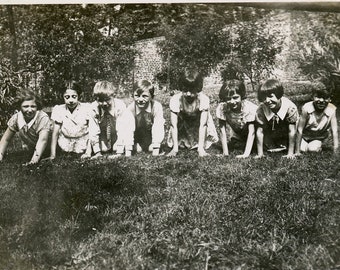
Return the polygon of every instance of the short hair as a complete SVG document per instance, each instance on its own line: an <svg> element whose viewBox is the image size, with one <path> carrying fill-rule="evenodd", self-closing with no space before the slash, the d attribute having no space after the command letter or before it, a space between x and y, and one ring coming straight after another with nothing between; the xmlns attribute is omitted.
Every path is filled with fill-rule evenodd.
<svg viewBox="0 0 340 270"><path fill-rule="evenodd" d="M145 91L148 91L153 99L154 97L155 88L154 86L150 81L146 80L140 80L135 83L134 82L133 89L133 93L136 92L139 94L140 94Z"/></svg>
<svg viewBox="0 0 340 270"><path fill-rule="evenodd" d="M203 76L200 72L195 69L192 69L186 68L179 78L178 84L179 90L183 92L187 92L198 93L202 91L203 87Z"/></svg>
<svg viewBox="0 0 340 270"><path fill-rule="evenodd" d="M20 91L15 100L16 107L19 108L20 108L22 103L25 101L29 101L34 100L37 106L37 109L40 110L42 109L42 103L39 96L34 92L30 89L22 89L24 90Z"/></svg>
<svg viewBox="0 0 340 270"><path fill-rule="evenodd" d="M259 87L258 94L258 100L261 102L263 102L266 98L272 94L276 94L275 95L278 99L282 98L283 94L284 94L284 90L282 85L281 82L275 79L270 79L266 81Z"/></svg>
<svg viewBox="0 0 340 270"><path fill-rule="evenodd" d="M77 92L78 96L80 95L82 91L81 90L80 84L76 81L73 80L69 80L65 82L64 87L64 92L66 92L68 90L73 90Z"/></svg>
<svg viewBox="0 0 340 270"><path fill-rule="evenodd" d="M113 83L103 80L105 81L98 81L95 85L93 89L93 95L96 96L112 96L117 92L117 88L115 87Z"/></svg>
<svg viewBox="0 0 340 270"><path fill-rule="evenodd" d="M324 88L320 88L322 89L315 89L313 92L313 97L324 98L326 101L326 99L330 99L331 97L331 93L328 89Z"/></svg>
<svg viewBox="0 0 340 270"><path fill-rule="evenodd" d="M240 80L232 79L234 80L229 80L224 82L219 92L219 96L220 100L224 102L227 101L227 98L232 96L232 95L236 94L240 95L241 99L245 99L246 97L246 90L244 82Z"/></svg>

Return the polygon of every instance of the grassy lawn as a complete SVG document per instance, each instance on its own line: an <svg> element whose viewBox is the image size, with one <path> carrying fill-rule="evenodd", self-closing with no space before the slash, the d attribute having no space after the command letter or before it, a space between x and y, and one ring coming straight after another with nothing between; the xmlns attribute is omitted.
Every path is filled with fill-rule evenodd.
<svg viewBox="0 0 340 270"><path fill-rule="evenodd" d="M112 160L82 161L71 156L58 157L55 162L26 167L21 165L28 158L14 146L0 168L0 269L238 269L340 269L340 160L329 151L306 155L294 160L281 159L281 154L274 153L262 159L236 160L237 150L229 157L218 157L219 147L208 150L211 156L200 159L195 151L181 151L177 158L155 157L144 154Z"/></svg>

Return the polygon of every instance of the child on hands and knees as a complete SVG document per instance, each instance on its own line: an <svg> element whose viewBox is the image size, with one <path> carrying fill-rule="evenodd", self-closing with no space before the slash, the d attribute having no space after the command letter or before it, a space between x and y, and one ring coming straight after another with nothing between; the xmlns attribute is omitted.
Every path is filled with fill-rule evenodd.
<svg viewBox="0 0 340 270"><path fill-rule="evenodd" d="M301 115L297 125L296 148L296 154L300 156L300 151L307 152L320 152L322 149L322 144L329 136L330 132L332 135L334 152L336 153L338 149L338 130L336 112L336 107L330 103L330 92L324 89L314 91L313 96L313 101L308 102L303 105Z"/></svg>
<svg viewBox="0 0 340 270"><path fill-rule="evenodd" d="M297 108L295 104L287 98L283 97L284 91L282 84L278 80L270 79L260 86L258 93L258 98L261 103L256 114L256 123L257 129L256 133L257 141L257 147L258 153L257 157L261 157L264 155L263 150L264 146L268 151L273 152L282 151L288 149L288 154L283 157L292 158L294 157L294 148L296 132L296 123L299 117Z"/></svg>
<svg viewBox="0 0 340 270"><path fill-rule="evenodd" d="M168 155L169 156L176 156L178 151L179 147L185 147L191 149L197 148L200 157L208 155L205 149L207 149L214 143L218 141L218 135L211 115L209 111L210 105L209 97L202 93L203 83L203 77L197 70L191 69L185 69L178 82L180 93L176 94L170 99L171 123L168 140L168 146L172 148Z"/></svg>
<svg viewBox="0 0 340 270"><path fill-rule="evenodd" d="M256 112L258 106L246 99L246 89L243 81L233 79L235 80L226 81L222 86L219 93L220 102L216 109L216 115L219 120L220 132L220 138L222 145L223 155L227 156L229 153L228 144L235 144L234 147L237 145L243 145L244 153L235 157L240 158L244 158L249 157L252 149L255 136L255 128L254 124L255 120Z"/></svg>
<svg viewBox="0 0 340 270"><path fill-rule="evenodd" d="M111 82L105 81L99 81L94 85L93 93L95 100L91 105L95 121L100 130L99 136L96 137L96 133L98 129L90 129L90 137L95 139L91 139L93 152L96 153L92 158L98 157L105 153L112 153L108 158L114 158L123 155L125 150L125 156L131 156L131 152L133 143L133 130L134 132L133 118L132 114L127 112L125 102L115 97L117 89Z"/></svg>
<svg viewBox="0 0 340 270"><path fill-rule="evenodd" d="M150 81L146 80L141 80L134 84L133 89L133 97L134 101L128 106L128 110L134 115L135 130L134 135L134 147L137 152L152 152L152 156L158 156L160 151L160 147L162 142L164 138L164 125L165 121L163 115L163 110L162 105L158 101L154 100L154 86Z"/></svg>
<svg viewBox="0 0 340 270"><path fill-rule="evenodd" d="M88 147L89 141L89 126L94 126L94 120L91 114L91 109L89 104L79 102L80 88L79 84L74 81L68 81L65 85L65 90L63 96L65 104L53 106L51 117L53 124L53 128L51 144L51 152L50 159L55 159L57 152L57 144L63 152L81 154L82 159L88 157L92 154L87 150L91 148Z"/></svg>
<svg viewBox="0 0 340 270"><path fill-rule="evenodd" d="M31 90L25 90L19 94L17 101L20 111L16 113L9 119L7 128L0 142L0 161L3 159L7 146L14 136L16 132L18 132L25 148L29 150L29 152L33 153L31 160L27 164L34 164L39 162L48 143L48 139L51 128L51 123L47 114L41 110L41 104L37 96Z"/></svg>

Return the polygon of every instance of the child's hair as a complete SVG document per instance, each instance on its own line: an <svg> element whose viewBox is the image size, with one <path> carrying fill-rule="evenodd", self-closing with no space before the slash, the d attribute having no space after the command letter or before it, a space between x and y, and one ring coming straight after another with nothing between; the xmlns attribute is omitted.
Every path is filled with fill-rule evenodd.
<svg viewBox="0 0 340 270"><path fill-rule="evenodd" d="M179 90L183 92L187 92L198 93L202 91L203 87L203 77L201 73L195 69L192 69L186 68L182 74L179 78L178 84Z"/></svg>
<svg viewBox="0 0 340 270"><path fill-rule="evenodd" d="M111 82L107 81L103 80L105 81L98 81L95 85L93 91L93 95L96 97L112 96L117 92L117 88Z"/></svg>
<svg viewBox="0 0 340 270"><path fill-rule="evenodd" d="M70 81L66 81L64 87L64 92L66 92L68 90L73 90L77 92L78 96L81 94L81 88L78 82L77 82L73 80L68 80Z"/></svg>
<svg viewBox="0 0 340 270"><path fill-rule="evenodd" d="M154 99L154 94L155 90L154 86L150 81L146 80L139 80L138 82L134 83L133 88L133 93L136 92L139 94L140 94L145 91L148 91L150 94L152 99L153 97Z"/></svg>
<svg viewBox="0 0 340 270"><path fill-rule="evenodd" d="M282 86L281 82L275 79L270 79L266 81L265 81L260 87L258 91L258 100L261 102L263 102L266 98L272 94L273 94L279 99L283 96L284 92L283 86Z"/></svg>
<svg viewBox="0 0 340 270"><path fill-rule="evenodd" d="M227 98L230 97L236 94L240 95L241 99L245 99L246 97L246 90L244 82L240 80L232 79L234 80L229 80L224 82L219 92L219 97L221 101L225 102L229 99Z"/></svg>
<svg viewBox="0 0 340 270"><path fill-rule="evenodd" d="M325 87L323 88L315 89L313 92L313 97L315 97L322 98L326 100L331 98L331 92L327 89Z"/></svg>
<svg viewBox="0 0 340 270"><path fill-rule="evenodd" d="M20 109L21 105L24 101L29 101L34 100L37 106L37 109L40 110L42 109L42 104L40 99L32 90L28 89L23 89L22 92L21 90L15 100L16 107Z"/></svg>

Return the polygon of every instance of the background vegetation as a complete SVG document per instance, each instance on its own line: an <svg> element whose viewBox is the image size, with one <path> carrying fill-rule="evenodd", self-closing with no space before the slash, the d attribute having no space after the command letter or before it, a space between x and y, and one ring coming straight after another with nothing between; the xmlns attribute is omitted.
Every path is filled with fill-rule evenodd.
<svg viewBox="0 0 340 270"><path fill-rule="evenodd" d="M164 59L164 70L155 79L164 81L171 90L176 89L176 78L184 66L191 65L199 67L206 76L212 72L220 72L224 80L236 77L240 77L250 81L254 89L260 81L273 75L272 71L277 62L277 57L282 51L284 41L279 29L273 27L268 31L268 22L283 10L257 7L242 6L238 4L130 4L108 5L6 5L0 6L0 52L0 122L5 127L6 120L13 112L13 98L22 87L31 87L43 96L46 106L60 102L60 92L64 81L71 78L80 81L84 91L83 100L90 100L92 88L96 80L107 79L116 83L123 92L130 89L134 76L134 59L137 53L134 46L135 42L146 38L164 36L166 40L159 44L159 50ZM330 72L339 72L339 39L337 35L339 28L339 13L316 13L299 11L298 15L291 23L294 43L287 61L291 64L296 63L303 75L308 76L314 81L322 77L327 79Z"/></svg>

